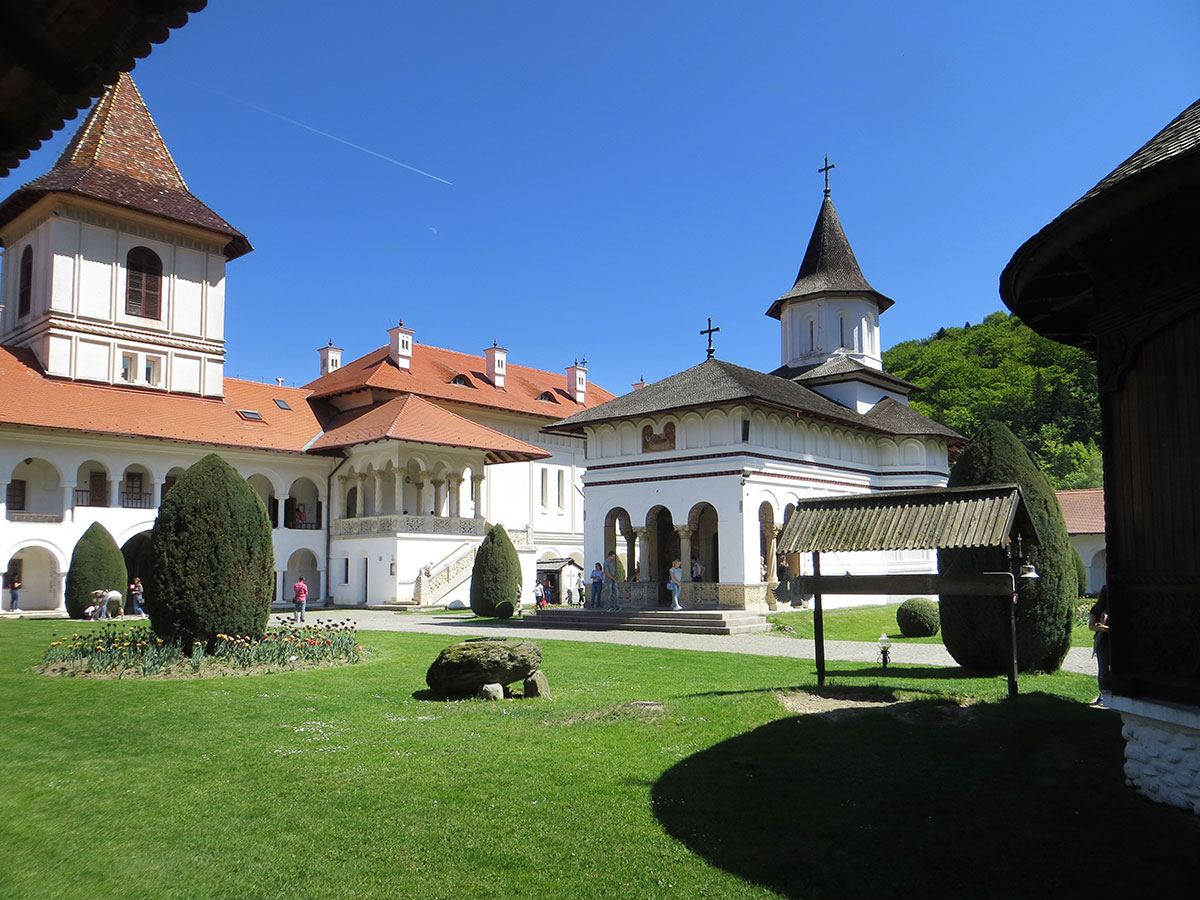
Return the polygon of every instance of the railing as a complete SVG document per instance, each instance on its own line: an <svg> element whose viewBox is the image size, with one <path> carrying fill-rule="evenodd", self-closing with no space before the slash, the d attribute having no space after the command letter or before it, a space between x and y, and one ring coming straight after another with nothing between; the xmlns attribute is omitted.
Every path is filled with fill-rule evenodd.
<svg viewBox="0 0 1200 900"><path fill-rule="evenodd" d="M58 523L63 521L63 515L60 513L38 513L21 511L7 510L6 517L9 521L30 523L31 522Z"/></svg>
<svg viewBox="0 0 1200 900"><path fill-rule="evenodd" d="M154 507L153 498L153 493L130 492L124 491L120 493L121 501L121 506L125 508L131 508L148 509Z"/></svg>
<svg viewBox="0 0 1200 900"><path fill-rule="evenodd" d="M458 536L483 536L486 532L486 520L477 518L396 515L343 518L333 522L333 536L344 536L380 534L442 534Z"/></svg>
<svg viewBox="0 0 1200 900"><path fill-rule="evenodd" d="M97 496L93 503L92 492L88 489L82 489L76 488L74 492L74 505L84 507L108 507L108 501L107 493L102 497Z"/></svg>
<svg viewBox="0 0 1200 900"><path fill-rule="evenodd" d="M415 582L413 600L423 606L431 606L468 578L473 568L479 544L472 543L459 549L446 560L442 562L422 567Z"/></svg>

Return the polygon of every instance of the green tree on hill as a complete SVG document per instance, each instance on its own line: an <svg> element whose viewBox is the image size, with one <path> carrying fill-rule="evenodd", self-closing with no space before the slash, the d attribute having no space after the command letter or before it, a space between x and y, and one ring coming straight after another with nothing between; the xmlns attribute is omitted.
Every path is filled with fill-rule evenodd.
<svg viewBox="0 0 1200 900"><path fill-rule="evenodd" d="M1020 487L1041 543L1025 547L1029 562L1037 567L1038 580L1018 579L1019 599L1017 607L1017 654L1019 670L1057 671L1070 646L1073 611L1078 597L1076 566L1063 517L1052 488L1012 432L1001 422L986 423L952 467L948 487L1016 482ZM997 675L1007 670L1009 658L1010 609L1005 597L942 595L940 607L941 626L945 648L963 668ZM939 550L939 571L943 574L969 574L1008 570L1008 562L997 548Z"/></svg>
<svg viewBox="0 0 1200 900"><path fill-rule="evenodd" d="M218 634L260 636L266 628L274 586L274 557L270 525L264 505L245 479L216 454L209 454L186 471L162 502L152 535L152 559L145 605L155 632L161 637L180 641L186 651L197 641L211 648Z"/></svg>
<svg viewBox="0 0 1200 900"><path fill-rule="evenodd" d="M988 421L1002 421L1027 446L1055 488L1102 487L1102 456L1099 448L1100 428L1096 366L1092 357L1083 350L1056 343L1033 332L1015 316L996 311L980 324L963 328L942 328L928 339L900 343L883 353L885 369L921 387L910 403L914 409L964 434L972 434Z"/></svg>
<svg viewBox="0 0 1200 900"><path fill-rule="evenodd" d="M92 604L92 592L100 589L121 591L124 598L128 583L126 564L121 551L111 534L100 523L93 523L80 538L73 551L67 575L65 595L68 616L78 619L84 618L87 607Z"/></svg>

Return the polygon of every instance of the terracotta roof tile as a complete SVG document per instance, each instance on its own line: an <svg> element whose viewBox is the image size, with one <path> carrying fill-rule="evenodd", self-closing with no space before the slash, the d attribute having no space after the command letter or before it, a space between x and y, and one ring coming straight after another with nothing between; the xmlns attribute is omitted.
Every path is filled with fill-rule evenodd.
<svg viewBox="0 0 1200 900"><path fill-rule="evenodd" d="M588 384L585 404L577 404L567 392L565 371L558 374L508 363L504 389L495 388L487 377L485 357L414 343L410 371L401 370L389 360L387 346L377 349L306 385L316 398L326 398L368 388L401 394L412 394L430 399L536 415L551 420L600 405L615 396L592 382ZM464 375L471 381L471 386L450 383L456 373ZM555 399L549 402L537 398L547 392Z"/></svg>
<svg viewBox="0 0 1200 900"><path fill-rule="evenodd" d="M422 398L409 395L372 406L344 412L328 423L326 431L312 446L313 451L326 450L379 440L390 439L415 443L472 448L486 451L487 462L496 463L548 458L550 453L462 417Z"/></svg>
<svg viewBox="0 0 1200 900"><path fill-rule="evenodd" d="M47 194L64 193L91 198L205 229L229 238L224 251L230 260L253 250L246 237L198 199L189 190L131 78L124 73L97 102L51 171L18 189L0 205L0 228L7 224Z"/></svg>
<svg viewBox="0 0 1200 900"><path fill-rule="evenodd" d="M0 346L0 424L168 440L222 446L301 452L321 433L321 426L308 401L310 391L225 378L225 399L207 399L144 389L77 382L44 376L31 350ZM260 412L263 421L247 421L237 414L239 408ZM273 402L275 397L286 401L292 409L283 411Z"/></svg>
<svg viewBox="0 0 1200 900"><path fill-rule="evenodd" d="M1055 491L1058 499L1069 534L1100 534L1105 533L1104 489L1079 489Z"/></svg>

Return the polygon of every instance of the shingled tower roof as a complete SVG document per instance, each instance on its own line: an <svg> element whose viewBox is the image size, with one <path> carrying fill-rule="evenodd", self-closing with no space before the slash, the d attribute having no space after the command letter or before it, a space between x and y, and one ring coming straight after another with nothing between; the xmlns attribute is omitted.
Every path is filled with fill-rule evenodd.
<svg viewBox="0 0 1200 900"><path fill-rule="evenodd" d="M247 238L198 199L189 190L131 77L124 72L97 102L50 172L27 184L0 205L0 229L48 193L68 193L99 200L213 231L230 239L224 249L229 260L251 251Z"/></svg>
<svg viewBox="0 0 1200 900"><path fill-rule="evenodd" d="M798 274L791 290L776 300L767 312L768 316L779 319L783 308L789 301L829 296L846 296L865 297L875 300L881 312L893 305L894 301L874 290L864 277L840 222L828 192L824 199Z"/></svg>

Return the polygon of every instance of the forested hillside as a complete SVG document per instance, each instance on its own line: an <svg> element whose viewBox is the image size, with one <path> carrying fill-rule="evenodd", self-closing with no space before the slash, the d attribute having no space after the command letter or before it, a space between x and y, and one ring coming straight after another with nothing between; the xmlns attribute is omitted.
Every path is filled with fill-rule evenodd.
<svg viewBox="0 0 1200 900"><path fill-rule="evenodd" d="M997 312L986 317L982 324L941 329L930 338L898 344L882 354L886 370L921 387L911 400L912 407L970 438L984 421L995 419L1004 423L1023 441L1056 488L1102 487L1100 424L1095 361L1087 352L1040 337L1013 315Z"/></svg>

